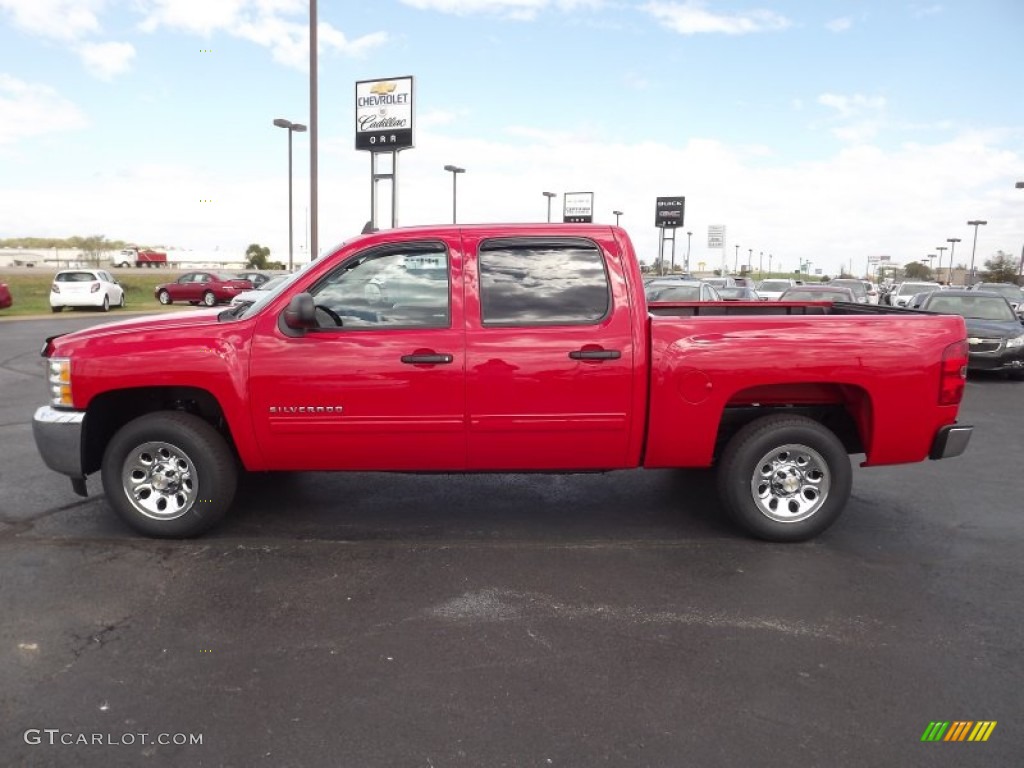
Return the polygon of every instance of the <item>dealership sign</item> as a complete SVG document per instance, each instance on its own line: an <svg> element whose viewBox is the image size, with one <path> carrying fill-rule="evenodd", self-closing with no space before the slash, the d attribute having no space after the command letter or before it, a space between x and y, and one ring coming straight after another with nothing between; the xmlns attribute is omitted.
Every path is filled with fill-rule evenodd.
<svg viewBox="0 0 1024 768"><path fill-rule="evenodd" d="M590 192L563 193L563 223L593 223L593 202L594 194Z"/></svg>
<svg viewBox="0 0 1024 768"><path fill-rule="evenodd" d="M660 197L656 198L656 219L655 226L661 228L676 228L683 225L685 205L685 197Z"/></svg>
<svg viewBox="0 0 1024 768"><path fill-rule="evenodd" d="M356 150L393 151L413 147L413 77L403 77L356 82Z"/></svg>

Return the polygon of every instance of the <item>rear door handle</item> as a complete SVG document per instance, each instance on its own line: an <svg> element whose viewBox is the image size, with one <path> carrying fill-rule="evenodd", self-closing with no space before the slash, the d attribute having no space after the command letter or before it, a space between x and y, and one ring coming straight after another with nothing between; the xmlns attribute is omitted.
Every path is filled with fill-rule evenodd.
<svg viewBox="0 0 1024 768"><path fill-rule="evenodd" d="M569 358L576 360L604 360L619 359L621 356L621 352L617 350L582 349L569 352Z"/></svg>
<svg viewBox="0 0 1024 768"><path fill-rule="evenodd" d="M405 364L418 365L427 365L450 364L453 362L453 355L449 354L420 354L402 355L401 362Z"/></svg>

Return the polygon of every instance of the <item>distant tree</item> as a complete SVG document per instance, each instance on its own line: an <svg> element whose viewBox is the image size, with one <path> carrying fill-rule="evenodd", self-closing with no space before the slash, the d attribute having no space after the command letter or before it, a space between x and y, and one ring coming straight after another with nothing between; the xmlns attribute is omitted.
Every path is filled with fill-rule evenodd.
<svg viewBox="0 0 1024 768"><path fill-rule="evenodd" d="M1015 283L1018 273L1018 264L1017 260L1000 250L994 257L984 261L985 269L982 273L982 279L986 282L1004 282Z"/></svg>
<svg viewBox="0 0 1024 768"><path fill-rule="evenodd" d="M831 279L829 275L823 275L820 280L820 282L824 283L828 283Z"/></svg>
<svg viewBox="0 0 1024 768"><path fill-rule="evenodd" d="M257 242L249 245L246 251L246 268L263 270L268 268L268 261L270 254L270 247L260 246Z"/></svg>
<svg viewBox="0 0 1024 768"><path fill-rule="evenodd" d="M926 280L931 281L933 277L932 269L928 266L919 262L915 261L907 264L904 268L904 275L907 279L914 280Z"/></svg>
<svg viewBox="0 0 1024 768"><path fill-rule="evenodd" d="M76 247L80 249L87 260L99 268L103 254L110 249L110 245L104 235L93 235L82 238L71 238L78 241Z"/></svg>

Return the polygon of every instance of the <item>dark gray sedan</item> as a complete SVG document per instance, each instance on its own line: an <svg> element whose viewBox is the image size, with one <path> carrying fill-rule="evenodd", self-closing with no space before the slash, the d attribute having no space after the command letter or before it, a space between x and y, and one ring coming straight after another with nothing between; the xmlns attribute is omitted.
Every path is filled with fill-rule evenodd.
<svg viewBox="0 0 1024 768"><path fill-rule="evenodd" d="M969 370L1002 371L1017 379L1024 379L1024 321L1017 317L1006 298L997 293L972 290L952 289L930 293L921 303L920 308L926 311L963 316L966 325L969 345Z"/></svg>

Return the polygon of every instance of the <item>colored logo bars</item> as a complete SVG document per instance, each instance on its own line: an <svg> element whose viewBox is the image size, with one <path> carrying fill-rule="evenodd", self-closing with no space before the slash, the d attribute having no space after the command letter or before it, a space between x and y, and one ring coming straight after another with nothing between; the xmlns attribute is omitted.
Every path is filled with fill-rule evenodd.
<svg viewBox="0 0 1024 768"><path fill-rule="evenodd" d="M929 723L921 737L921 742L935 742L939 741L954 742L983 742L988 740L997 724L997 721L934 721Z"/></svg>

